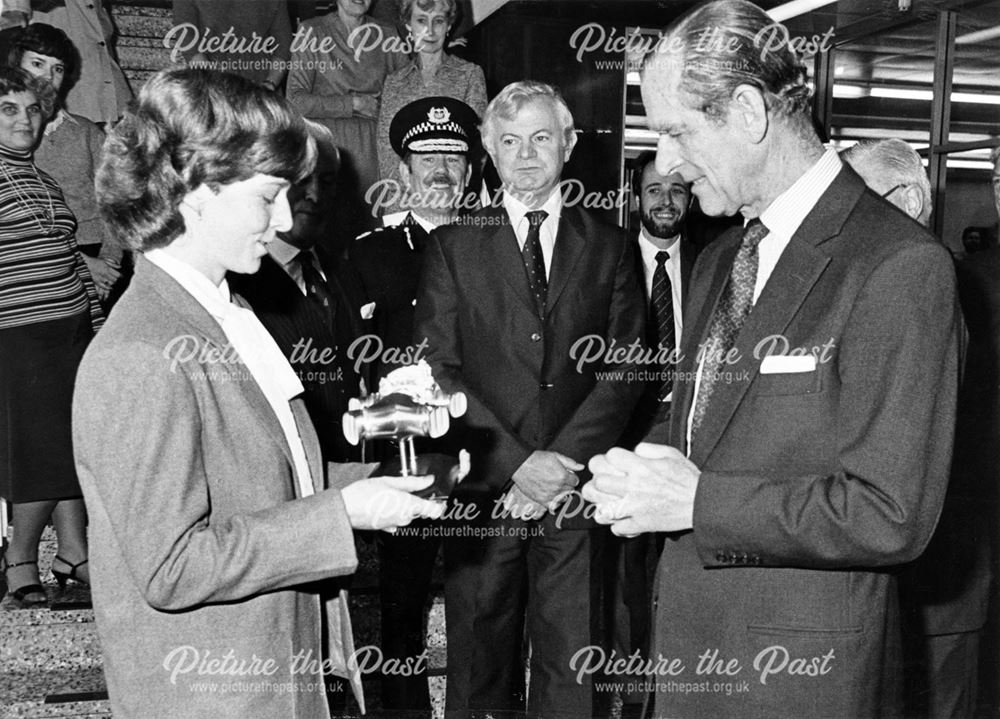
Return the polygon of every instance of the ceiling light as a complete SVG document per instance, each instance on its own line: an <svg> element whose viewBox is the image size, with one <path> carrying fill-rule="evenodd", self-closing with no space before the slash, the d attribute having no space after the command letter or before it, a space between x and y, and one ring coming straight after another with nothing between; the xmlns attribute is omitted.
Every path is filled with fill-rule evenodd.
<svg viewBox="0 0 1000 719"><path fill-rule="evenodd" d="M787 20L812 11L821 7L831 4L837 0L794 0L772 9L766 13L774 20L778 22L784 22Z"/></svg>

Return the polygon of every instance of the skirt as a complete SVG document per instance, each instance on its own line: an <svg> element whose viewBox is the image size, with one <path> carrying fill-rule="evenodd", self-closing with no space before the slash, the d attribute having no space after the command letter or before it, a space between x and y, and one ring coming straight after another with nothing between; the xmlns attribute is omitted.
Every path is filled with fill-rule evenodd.
<svg viewBox="0 0 1000 719"><path fill-rule="evenodd" d="M85 350L93 334L89 314L85 313L73 317L0 330L0 497L14 503L80 498L82 494L76 474L72 450L71 409L75 375Z"/></svg>

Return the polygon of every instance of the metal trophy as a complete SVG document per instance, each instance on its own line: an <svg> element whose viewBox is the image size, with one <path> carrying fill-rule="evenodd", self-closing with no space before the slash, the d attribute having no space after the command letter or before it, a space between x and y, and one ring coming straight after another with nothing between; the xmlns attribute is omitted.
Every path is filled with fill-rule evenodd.
<svg viewBox="0 0 1000 719"><path fill-rule="evenodd" d="M345 437L353 446L364 440L383 439L397 441L399 448L400 476L408 476L426 473L420 471L414 445L414 437L440 438L450 429L450 419L461 417L467 411L467 398L463 392L448 394L434 381L430 367L423 359L416 364L400 368L390 373L379 382L379 391L366 397L349 399L349 410L343 416L342 424ZM447 495L455 480L449 482L435 471L434 496Z"/></svg>

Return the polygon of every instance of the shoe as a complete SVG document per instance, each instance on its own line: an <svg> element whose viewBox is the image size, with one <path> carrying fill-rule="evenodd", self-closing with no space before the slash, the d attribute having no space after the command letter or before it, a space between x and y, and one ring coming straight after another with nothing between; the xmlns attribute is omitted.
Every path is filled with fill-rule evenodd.
<svg viewBox="0 0 1000 719"><path fill-rule="evenodd" d="M89 586L88 582L77 575L77 569L89 562L87 558L76 564L72 564L58 555L53 560L61 562L70 568L70 572L64 572L58 571L53 567L51 571L61 590L63 590L70 579L85 586Z"/></svg>
<svg viewBox="0 0 1000 719"><path fill-rule="evenodd" d="M10 595L21 608L25 608L42 605L47 603L48 599L43 586L37 583L32 583L18 588L14 590L8 591ZM9 569L21 566L32 565L37 566L37 560L31 560L12 564L8 564L4 556L2 562L5 578ZM30 595L36 595L34 598Z"/></svg>

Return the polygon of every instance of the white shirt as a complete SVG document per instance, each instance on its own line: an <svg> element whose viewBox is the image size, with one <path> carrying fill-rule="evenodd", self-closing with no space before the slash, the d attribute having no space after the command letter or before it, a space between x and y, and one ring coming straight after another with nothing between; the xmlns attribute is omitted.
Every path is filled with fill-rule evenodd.
<svg viewBox="0 0 1000 719"><path fill-rule="evenodd" d="M539 236L547 280L551 274L551 265L562 206L562 196L556 187L546 201L539 209L545 211L547 215L540 228ZM530 223L526 216L530 209L510 193L504 191L502 199L503 206L507 213L516 236L519 248L522 252L527 239Z"/></svg>
<svg viewBox="0 0 1000 719"><path fill-rule="evenodd" d="M827 190L843 166L836 151L828 148L823 156L762 212L759 219L770 232L758 244L758 267L753 298L755 304L793 235ZM687 454L690 455L693 416L696 402L692 401L689 413L686 432ZM693 397L697 399L704 363L704 355L698 364Z"/></svg>
<svg viewBox="0 0 1000 719"><path fill-rule="evenodd" d="M679 348L682 332L682 293L680 236L678 235L671 246L666 251L669 255L665 268L671 285L675 334L675 348ZM656 254L662 250L651 242L644 227L639 232L639 248L644 270L646 297L649 301L652 295L653 275L657 265Z"/></svg>
<svg viewBox="0 0 1000 719"><path fill-rule="evenodd" d="M407 214L411 214L416 223L428 233L436 229L437 225L433 224L416 213L408 210L388 214L382 217L383 227L394 227L400 225L406 218Z"/></svg>
<svg viewBox="0 0 1000 719"><path fill-rule="evenodd" d="M300 497L314 494L311 474L300 435L289 401L304 391L301 383L274 340L253 312L233 304L227 282L223 280L219 286L214 285L204 274L160 248L145 252L145 258L169 275L218 321L229 342L263 392L278 419L290 449L297 478Z"/></svg>

